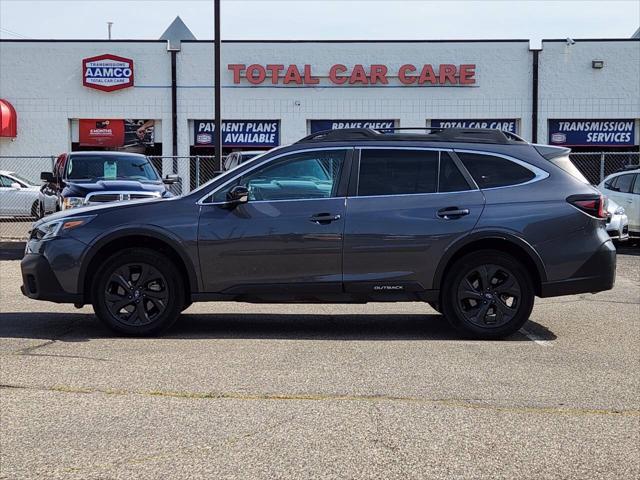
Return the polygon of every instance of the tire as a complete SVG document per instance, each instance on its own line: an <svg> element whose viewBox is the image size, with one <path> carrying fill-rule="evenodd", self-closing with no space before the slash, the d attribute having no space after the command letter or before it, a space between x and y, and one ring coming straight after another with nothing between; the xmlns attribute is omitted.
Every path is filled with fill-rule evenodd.
<svg viewBox="0 0 640 480"><path fill-rule="evenodd" d="M444 315L452 325L466 337L481 339L498 339L506 337L518 331L528 319L533 307L535 293L531 275L525 266L518 260L510 255L494 250L481 250L464 256L454 264L446 275L441 300Z"/></svg>
<svg viewBox="0 0 640 480"><path fill-rule="evenodd" d="M435 310L439 313L442 313L440 306L441 305L437 302L427 302L431 308Z"/></svg>
<svg viewBox="0 0 640 480"><path fill-rule="evenodd" d="M185 302L182 276L170 258L153 250L141 248L134 248L121 251L108 258L98 269L92 289L92 295L94 311L100 320L117 333L129 336L152 336L160 334L175 323Z"/></svg>

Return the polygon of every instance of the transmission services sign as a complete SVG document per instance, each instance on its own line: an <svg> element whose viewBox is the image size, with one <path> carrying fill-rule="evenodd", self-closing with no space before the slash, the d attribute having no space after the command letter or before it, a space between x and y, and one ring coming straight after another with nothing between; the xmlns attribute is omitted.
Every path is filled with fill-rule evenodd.
<svg viewBox="0 0 640 480"><path fill-rule="evenodd" d="M384 132L395 127L395 120L310 120L310 133L313 134L321 131L351 128L368 128L378 130Z"/></svg>
<svg viewBox="0 0 640 480"><path fill-rule="evenodd" d="M107 92L109 92L134 86L134 60L109 54L105 54L98 56L82 59L83 86Z"/></svg>
<svg viewBox="0 0 640 480"><path fill-rule="evenodd" d="M435 128L473 128L496 129L512 133L517 133L517 119L432 119L430 125Z"/></svg>
<svg viewBox="0 0 640 480"><path fill-rule="evenodd" d="M224 147L274 147L280 144L280 120L235 120L235 121L222 121L222 143ZM215 146L215 125L213 120L194 120L194 146Z"/></svg>
<svg viewBox="0 0 640 480"><path fill-rule="evenodd" d="M588 120L560 119L560 120L548 120L549 144L553 145L570 146L630 146L634 145L635 135L635 121L628 119L609 119L605 120L597 119Z"/></svg>

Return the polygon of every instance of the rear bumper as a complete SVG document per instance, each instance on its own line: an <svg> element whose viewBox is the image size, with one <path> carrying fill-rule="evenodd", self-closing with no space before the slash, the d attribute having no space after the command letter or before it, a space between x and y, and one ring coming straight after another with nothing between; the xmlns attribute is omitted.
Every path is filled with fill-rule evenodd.
<svg viewBox="0 0 640 480"><path fill-rule="evenodd" d="M21 262L21 268L23 280L23 284L21 287L22 294L33 299L49 301L60 303L82 303L82 295L66 292L60 284L51 267L48 261L43 255L27 253Z"/></svg>
<svg viewBox="0 0 640 480"><path fill-rule="evenodd" d="M593 254L571 278L559 281L550 282L546 282L541 285L540 297L549 297L587 293L594 293L612 289L615 283L616 263L616 251L613 243L609 240L601 245L597 252Z"/></svg>

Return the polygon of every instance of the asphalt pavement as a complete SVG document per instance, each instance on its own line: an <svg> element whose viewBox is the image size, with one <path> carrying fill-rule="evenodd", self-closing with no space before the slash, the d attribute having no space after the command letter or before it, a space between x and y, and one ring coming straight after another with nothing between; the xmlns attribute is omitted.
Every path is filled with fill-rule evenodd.
<svg viewBox="0 0 640 480"><path fill-rule="evenodd" d="M19 261L0 260L0 478L142 479L169 478L266 478L487 479L492 478L637 479L640 474L640 250L627 247L619 257L615 290L592 295L537 300L531 319L519 333L504 341L470 341L461 339L434 310L420 303L349 305L253 305L230 303L194 304L166 336L153 339L117 338L96 321L91 309L33 301L19 295Z"/></svg>

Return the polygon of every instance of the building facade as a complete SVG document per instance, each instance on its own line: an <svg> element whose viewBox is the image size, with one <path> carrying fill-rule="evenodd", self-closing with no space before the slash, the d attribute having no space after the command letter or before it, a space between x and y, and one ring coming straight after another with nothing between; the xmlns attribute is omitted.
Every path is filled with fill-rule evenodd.
<svg viewBox="0 0 640 480"><path fill-rule="evenodd" d="M222 108L224 153L238 149L263 149L292 142L317 130L350 126L371 126L375 128L447 126L503 128L534 142L569 146L578 151L638 151L640 140L640 39L545 40L540 50L531 50L527 40L445 41L224 41L222 45ZM3 113L3 126L10 114L15 116L16 133L0 136L0 157L47 155L82 149L126 149L164 156L212 155L214 134L213 42L192 40L176 44L165 41L88 41L0 40L0 99L13 107L14 113Z"/></svg>

